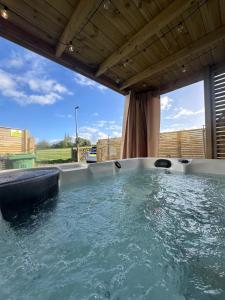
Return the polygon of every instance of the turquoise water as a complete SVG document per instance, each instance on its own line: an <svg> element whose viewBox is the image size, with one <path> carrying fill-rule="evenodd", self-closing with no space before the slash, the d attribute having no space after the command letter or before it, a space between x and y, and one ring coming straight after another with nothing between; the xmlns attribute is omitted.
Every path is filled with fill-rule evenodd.
<svg viewBox="0 0 225 300"><path fill-rule="evenodd" d="M225 177L166 174L162 172L143 170L122 173L115 177L89 182L78 187L71 187L60 193L56 199L51 199L30 214L11 223L0 220L0 299L20 300L109 299L119 300L126 299L192 300L225 299Z"/></svg>

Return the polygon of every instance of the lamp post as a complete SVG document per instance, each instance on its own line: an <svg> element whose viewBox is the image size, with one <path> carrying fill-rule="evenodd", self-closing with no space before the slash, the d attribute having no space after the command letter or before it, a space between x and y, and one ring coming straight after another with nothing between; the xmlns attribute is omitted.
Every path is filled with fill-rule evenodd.
<svg viewBox="0 0 225 300"><path fill-rule="evenodd" d="M77 112L79 108L79 106L76 106L75 109L75 119L76 133L76 143L77 157L77 162L79 162L79 148L78 133L78 129L77 116Z"/></svg>

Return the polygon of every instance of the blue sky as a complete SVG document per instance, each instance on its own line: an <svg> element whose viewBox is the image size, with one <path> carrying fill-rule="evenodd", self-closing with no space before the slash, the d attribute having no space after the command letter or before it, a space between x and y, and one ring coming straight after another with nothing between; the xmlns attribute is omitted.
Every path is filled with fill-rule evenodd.
<svg viewBox="0 0 225 300"><path fill-rule="evenodd" d="M161 131L175 131L181 129L192 129L201 128L205 124L204 101L204 88L203 81L196 83L175 91L161 96Z"/></svg>
<svg viewBox="0 0 225 300"><path fill-rule="evenodd" d="M79 131L79 135L89 139L93 142L100 138L121 136L124 101L124 96L121 95L61 66L4 39L0 38L0 126L13 127L23 129L28 129L38 142L43 139L52 142L63 138L65 133L74 136L75 129L74 114L74 107L78 105L80 108L78 117ZM162 96L161 99L161 131L168 131L180 129L199 128L204 124L203 95L203 85L201 82L193 85Z"/></svg>

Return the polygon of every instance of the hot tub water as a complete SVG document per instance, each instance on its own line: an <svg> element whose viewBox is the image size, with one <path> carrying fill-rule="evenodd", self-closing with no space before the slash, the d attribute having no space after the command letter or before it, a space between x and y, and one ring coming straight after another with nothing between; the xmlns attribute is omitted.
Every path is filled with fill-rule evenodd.
<svg viewBox="0 0 225 300"><path fill-rule="evenodd" d="M71 187L59 193L58 198L43 204L29 216L11 223L0 220L0 299L22 299L26 300L65 299L166 299L225 299L225 176L209 176L166 174L162 171L140 170L123 172L114 177L91 181L76 187Z"/></svg>

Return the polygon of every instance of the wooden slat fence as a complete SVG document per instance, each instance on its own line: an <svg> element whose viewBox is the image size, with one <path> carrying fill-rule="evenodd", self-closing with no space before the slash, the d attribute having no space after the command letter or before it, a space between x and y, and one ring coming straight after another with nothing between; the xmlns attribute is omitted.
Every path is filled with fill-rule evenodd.
<svg viewBox="0 0 225 300"><path fill-rule="evenodd" d="M79 157L80 161L86 161L86 153L91 150L92 146L87 146L83 147L79 147Z"/></svg>
<svg viewBox="0 0 225 300"><path fill-rule="evenodd" d="M0 155L10 154L11 153L34 152L34 138L30 137L28 132L27 130L13 129L15 128L0 127Z"/></svg>
<svg viewBox="0 0 225 300"><path fill-rule="evenodd" d="M109 139L104 139L98 140L97 145L96 143L97 149L97 161L99 162L108 160L112 160L119 159L120 157L121 142L121 138L113 138Z"/></svg>
<svg viewBox="0 0 225 300"><path fill-rule="evenodd" d="M193 130L188 130L169 132L165 132L160 134L160 144L159 157L181 157L194 158L205 158L205 129L195 129Z"/></svg>
<svg viewBox="0 0 225 300"><path fill-rule="evenodd" d="M184 157L189 158L205 158L205 129L194 129L192 130L188 130L169 132L164 132L160 134L160 142L159 157L175 157L180 158ZM113 138L111 139L102 139L97 142L97 161L114 160L120 158L121 138Z"/></svg>

